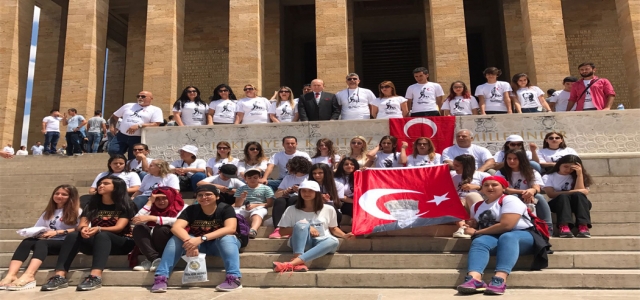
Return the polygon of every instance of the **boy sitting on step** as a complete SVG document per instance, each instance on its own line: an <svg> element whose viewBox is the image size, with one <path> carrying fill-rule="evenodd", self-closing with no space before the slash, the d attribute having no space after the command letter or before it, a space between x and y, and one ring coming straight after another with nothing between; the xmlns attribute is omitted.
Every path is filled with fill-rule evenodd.
<svg viewBox="0 0 640 300"><path fill-rule="evenodd" d="M256 238L258 229L262 224L263 219L268 213L267 208L273 206L274 196L273 190L267 186L260 183L261 169L249 169L244 174L245 180L247 184L238 188L234 196L236 200L234 207L236 214L239 214L246 218L250 217L251 227L249 237L253 239Z"/></svg>

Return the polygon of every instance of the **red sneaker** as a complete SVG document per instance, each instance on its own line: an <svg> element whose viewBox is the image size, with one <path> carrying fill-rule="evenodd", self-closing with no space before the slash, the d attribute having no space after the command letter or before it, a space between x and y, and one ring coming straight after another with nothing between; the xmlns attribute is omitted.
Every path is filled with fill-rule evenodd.
<svg viewBox="0 0 640 300"><path fill-rule="evenodd" d="M559 225L559 237L562 238L573 238L574 236L571 232L568 226L569 225Z"/></svg>
<svg viewBox="0 0 640 300"><path fill-rule="evenodd" d="M578 224L579 232L576 236L576 237L583 238L589 238L591 237L588 226L585 224L580 224L579 226Z"/></svg>
<svg viewBox="0 0 640 300"><path fill-rule="evenodd" d="M293 272L307 272L309 270L307 266L304 264L299 264L301 265L297 265L293 266Z"/></svg>

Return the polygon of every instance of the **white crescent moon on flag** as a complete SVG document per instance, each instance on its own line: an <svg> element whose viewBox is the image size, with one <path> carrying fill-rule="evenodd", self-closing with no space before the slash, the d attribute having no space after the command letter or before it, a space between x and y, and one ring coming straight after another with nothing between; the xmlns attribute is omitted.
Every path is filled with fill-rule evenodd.
<svg viewBox="0 0 640 300"><path fill-rule="evenodd" d="M359 206L371 215L379 219L386 220L397 220L389 214L388 214L380 210L377 205L378 200L383 196L398 193L412 193L423 194L416 191L411 190L397 189L373 189L364 193L358 200Z"/></svg>
<svg viewBox="0 0 640 300"><path fill-rule="evenodd" d="M418 124L423 124L428 126L432 128L433 133L430 138L432 138L436 135L437 131L437 125L432 121L428 119L422 118L416 118L411 120L404 125L404 133L406 137L409 137L408 132L411 126Z"/></svg>

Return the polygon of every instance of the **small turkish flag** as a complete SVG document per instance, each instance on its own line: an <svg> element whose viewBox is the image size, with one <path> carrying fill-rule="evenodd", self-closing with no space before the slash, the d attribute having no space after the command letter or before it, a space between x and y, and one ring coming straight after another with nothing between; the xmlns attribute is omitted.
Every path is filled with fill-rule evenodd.
<svg viewBox="0 0 640 300"><path fill-rule="evenodd" d="M374 169L369 169L362 171L357 171L354 175L354 210L352 232L357 235L409 228L456 222L469 217L459 198L447 165L429 167Z"/></svg>
<svg viewBox="0 0 640 300"><path fill-rule="evenodd" d="M455 133L455 116L441 116L437 117L425 117L403 118L395 118L389 119L390 134L398 139L398 150L399 152L403 141L406 141L409 145L407 151L407 155L412 153L413 141L420 137L426 137L431 139L434 144L436 152L441 154L444 149L453 145Z"/></svg>

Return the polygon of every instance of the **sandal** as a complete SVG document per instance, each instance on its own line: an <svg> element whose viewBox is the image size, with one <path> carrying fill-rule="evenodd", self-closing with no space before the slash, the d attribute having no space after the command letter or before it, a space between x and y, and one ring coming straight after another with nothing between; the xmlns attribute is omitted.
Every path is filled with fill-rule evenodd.
<svg viewBox="0 0 640 300"><path fill-rule="evenodd" d="M12 282L18 279L17 277L14 279L10 280L6 282L3 281L7 280L7 277L6 277L1 281L0 282L0 290L5 290L10 286Z"/></svg>
<svg viewBox="0 0 640 300"><path fill-rule="evenodd" d="M34 279L33 281L27 282L22 281L11 283L13 284L9 286L8 285L7 290L12 291L20 291L35 288L36 286L36 282Z"/></svg>

